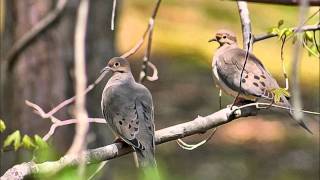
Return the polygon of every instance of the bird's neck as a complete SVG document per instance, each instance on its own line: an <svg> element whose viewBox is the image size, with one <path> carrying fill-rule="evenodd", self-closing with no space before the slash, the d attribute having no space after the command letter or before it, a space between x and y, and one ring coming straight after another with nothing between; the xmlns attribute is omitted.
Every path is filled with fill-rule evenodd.
<svg viewBox="0 0 320 180"><path fill-rule="evenodd" d="M123 73L117 72L116 71L108 81L105 88L111 87L112 86L126 84L130 84L135 83L135 81L131 73L132 72L125 72Z"/></svg>
<svg viewBox="0 0 320 180"><path fill-rule="evenodd" d="M131 82L131 81L135 82L134 78L133 77L131 72L115 72L111 78L110 80L116 81L120 81L122 82L127 81Z"/></svg>
<svg viewBox="0 0 320 180"><path fill-rule="evenodd" d="M238 48L238 47L237 43L227 44L227 43L222 45L219 47L219 51L221 49L227 50L228 49Z"/></svg>
<svg viewBox="0 0 320 180"><path fill-rule="evenodd" d="M220 46L217 50L215 54L215 56L218 56L222 54L231 49L239 48L237 47L239 46L235 43L231 44L224 44Z"/></svg>

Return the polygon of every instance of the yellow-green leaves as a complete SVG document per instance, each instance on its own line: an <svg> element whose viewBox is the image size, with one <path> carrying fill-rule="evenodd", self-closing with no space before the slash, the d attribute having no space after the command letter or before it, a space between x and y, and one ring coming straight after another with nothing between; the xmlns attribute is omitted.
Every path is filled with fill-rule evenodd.
<svg viewBox="0 0 320 180"><path fill-rule="evenodd" d="M279 103L282 96L289 97L290 97L290 95L289 91L284 88L277 88L279 89L274 89L270 91L274 94L274 101L275 103Z"/></svg>
<svg viewBox="0 0 320 180"><path fill-rule="evenodd" d="M277 23L279 24L275 27L272 27L269 31L269 33L274 34L276 34L280 40L283 36L284 36L288 37L293 35L294 33L294 29L292 28L285 27L281 28L281 26L285 23L283 22L285 21L281 20Z"/></svg>
<svg viewBox="0 0 320 180"><path fill-rule="evenodd" d="M40 136L36 135L34 137L35 142L37 146L37 147L43 149L41 148L45 149L43 148L48 148L48 146L47 142L43 140Z"/></svg>
<svg viewBox="0 0 320 180"><path fill-rule="evenodd" d="M15 151L19 149L21 147L23 147L27 149L44 149L49 147L48 145L40 136L36 135L32 138L27 135L24 135L21 141L21 135L19 130L16 130L16 131L6 137L5 142L4 140L3 148L5 148L11 145L13 146Z"/></svg>
<svg viewBox="0 0 320 180"><path fill-rule="evenodd" d="M0 133L2 133L6 128L6 126L3 120L0 119Z"/></svg>
<svg viewBox="0 0 320 180"><path fill-rule="evenodd" d="M28 135L24 135L24 137L23 137L21 146L25 147L23 148L31 149L36 147L36 146L33 140Z"/></svg>
<svg viewBox="0 0 320 180"><path fill-rule="evenodd" d="M5 139L3 147L5 148L6 147L11 145L12 143L15 151L20 147L21 143L21 138L20 131L18 130L16 131L15 132L11 134Z"/></svg>
<svg viewBox="0 0 320 180"><path fill-rule="evenodd" d="M312 55L319 58L320 56L319 52L316 45L315 38L316 34L313 34L317 32L306 31L305 33L304 31L303 38L303 47L306 48L309 54L310 57Z"/></svg>

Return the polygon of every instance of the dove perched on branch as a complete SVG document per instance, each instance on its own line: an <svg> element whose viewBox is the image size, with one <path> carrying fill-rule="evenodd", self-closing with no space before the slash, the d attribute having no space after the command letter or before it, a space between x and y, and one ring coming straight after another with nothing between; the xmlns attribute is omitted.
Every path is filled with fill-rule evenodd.
<svg viewBox="0 0 320 180"><path fill-rule="evenodd" d="M102 112L104 117L115 134L119 137L126 143L133 147L137 154L139 166L142 167L156 167L155 154L155 139L154 135L155 131L154 120L154 111L152 98L151 94L147 88L141 84L137 83L136 82L131 72L129 63L125 58L116 57L111 59L103 70L113 74L107 83L103 91L101 103Z"/></svg>
<svg viewBox="0 0 320 180"><path fill-rule="evenodd" d="M274 90L279 89L278 83L266 69L260 60L252 54L248 52L247 63L245 64L246 57L246 51L238 47L236 37L234 33L228 30L219 30L213 39L209 40L209 42L215 41L219 43L220 45L213 58L212 64L213 72L213 76L216 83L225 93L234 97L238 97L242 99L259 102L263 101L273 103L275 95L273 92ZM276 102L276 104L290 108L292 107L289 102L284 95L281 95L279 102ZM299 125L311 133L309 129L302 120L298 120L294 119L299 123ZM242 78L241 77L241 73L245 63ZM238 95L239 91L240 92L239 97ZM292 113L290 110L290 114Z"/></svg>

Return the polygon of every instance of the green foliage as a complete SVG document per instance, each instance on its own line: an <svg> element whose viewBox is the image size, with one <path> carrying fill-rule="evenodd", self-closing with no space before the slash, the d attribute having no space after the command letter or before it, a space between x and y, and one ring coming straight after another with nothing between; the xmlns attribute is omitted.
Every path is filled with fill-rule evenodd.
<svg viewBox="0 0 320 180"><path fill-rule="evenodd" d="M46 141L43 140L40 136L36 135L35 134L34 138L36 145L37 148L44 149L49 147Z"/></svg>
<svg viewBox="0 0 320 180"><path fill-rule="evenodd" d="M19 149L21 147L32 150L33 149L46 149L50 146L40 137L41 136L35 135L33 139L27 135L24 135L21 141L21 134L19 130L16 130L16 131L6 137L5 142L4 140L3 148L5 148L11 145L13 146L15 151ZM4 122L3 125L0 125L1 126L4 126L4 130L5 128ZM0 123L1 124L1 121Z"/></svg>
<svg viewBox="0 0 320 180"><path fill-rule="evenodd" d="M23 139L22 140L21 146L27 149L32 149L36 147L37 147L33 140L28 135L24 135Z"/></svg>
<svg viewBox="0 0 320 180"><path fill-rule="evenodd" d="M3 120L0 119L0 133L2 133L6 128L6 126Z"/></svg>
<svg viewBox="0 0 320 180"><path fill-rule="evenodd" d="M15 151L18 150L19 146L20 148L21 142L21 135L19 130L17 130L11 134L5 139L3 147L5 148L6 147L11 145L12 143Z"/></svg>
<svg viewBox="0 0 320 180"><path fill-rule="evenodd" d="M308 31L304 31L306 32L300 32L303 33L303 37L302 41L303 43L303 47L307 49L309 56L313 55L314 56L319 58L320 56L319 52L316 45L315 34L313 34L317 32ZM270 28L269 32L270 34L274 34L278 36L279 40L283 37L285 37L288 39L289 37L293 37L293 38L292 42L295 43L297 39L296 32L295 34L294 28L287 27L283 27L281 26L285 23L283 22L285 21L281 20L277 23L279 24L275 27Z"/></svg>
<svg viewBox="0 0 320 180"><path fill-rule="evenodd" d="M319 57L320 57L320 55L318 49L317 49L315 40L314 36L315 36L317 35L313 34L317 32L306 31L305 33L304 31L303 38L303 44L306 49L307 49L309 56L314 55L312 56Z"/></svg>
<svg viewBox="0 0 320 180"><path fill-rule="evenodd" d="M289 97L290 97L290 93L284 88L277 88L279 89L274 89L270 91L274 94L274 101L275 103L279 103L282 96Z"/></svg>
<svg viewBox="0 0 320 180"><path fill-rule="evenodd" d="M285 23L283 22L285 21L281 20L277 23L279 24L275 27L272 27L269 31L270 34L276 34L278 37L280 39L285 36L288 38L289 37L293 35L294 35L294 30L293 28L283 27L281 26Z"/></svg>

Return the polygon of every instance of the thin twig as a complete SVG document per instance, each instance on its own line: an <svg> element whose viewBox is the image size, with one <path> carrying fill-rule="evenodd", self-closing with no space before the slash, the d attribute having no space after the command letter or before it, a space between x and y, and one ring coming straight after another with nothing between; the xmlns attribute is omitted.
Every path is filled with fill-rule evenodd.
<svg viewBox="0 0 320 180"><path fill-rule="evenodd" d="M73 124L76 124L78 122L77 119L70 119L66 120L62 120L64 121L58 120L60 121L55 122L51 125L50 129L46 135L44 137L43 135L43 140L47 141L54 133L56 128L62 126ZM106 123L105 119L99 118L89 118L87 119L88 123L97 123L106 124Z"/></svg>
<svg viewBox="0 0 320 180"><path fill-rule="evenodd" d="M17 62L18 60L17 56L21 53L22 53L24 49L40 35L43 33L62 15L66 7L68 0L59 0L56 5L55 9L50 12L42 19L30 30L26 33L16 42L14 44L10 50L9 51L5 59L5 61L8 65L7 70L11 71Z"/></svg>
<svg viewBox="0 0 320 180"><path fill-rule="evenodd" d="M267 4L271 4L286 5L292 5L296 6L299 5L302 0L245 0L243 1L251 2ZM318 0L309 0L310 6L320 6L320 1Z"/></svg>
<svg viewBox="0 0 320 180"><path fill-rule="evenodd" d="M158 0L154 9L151 17L149 20L149 28L150 26L148 33L148 37L147 46L144 57L143 58L143 62L142 67L139 78L139 82L142 83L147 76L148 78L147 73L148 67L154 65L149 63L150 59L152 42L153 32L155 20L157 14L161 3L161 0ZM155 65L153 69L155 73L155 70L156 69ZM150 78L156 80L159 78L155 77L157 78ZM153 77L155 75L154 73Z"/></svg>
<svg viewBox="0 0 320 180"><path fill-rule="evenodd" d="M114 30L114 26L115 16L116 8L117 0L113 0L113 7L112 11L111 26L111 30L113 31Z"/></svg>
<svg viewBox="0 0 320 180"><path fill-rule="evenodd" d="M103 167L107 164L108 161L104 161L100 163L98 168L97 168L93 174L91 174L91 176L87 179L89 180L93 179L99 172L100 171L101 171Z"/></svg>
<svg viewBox="0 0 320 180"><path fill-rule="evenodd" d="M320 51L316 38L316 31L313 31L313 40L314 42L319 55L319 59L320 57ZM320 37L320 33L319 31L319 35Z"/></svg>
<svg viewBox="0 0 320 180"><path fill-rule="evenodd" d="M289 80L286 72L285 65L284 56L283 58L284 51L284 47L286 40L287 37L284 33L283 37L281 37L282 42L281 49L281 55L282 67L283 73L285 80L286 88L284 89L288 90L289 88Z"/></svg>
<svg viewBox="0 0 320 180"><path fill-rule="evenodd" d="M219 89L219 109L222 109L222 91L223 90Z"/></svg>
<svg viewBox="0 0 320 180"><path fill-rule="evenodd" d="M303 26L316 15L318 14L319 11L320 13L320 9L318 9L318 10L308 17L302 24Z"/></svg>
<svg viewBox="0 0 320 180"><path fill-rule="evenodd" d="M122 55L120 56L123 58L127 58L136 53L140 48L143 44L145 39L154 25L154 21L156 17L161 1L162 0L158 0L156 5L154 9L151 17L148 24L147 28L140 39L135 45L135 46Z"/></svg>
<svg viewBox="0 0 320 180"><path fill-rule="evenodd" d="M266 34L258 35L253 38L253 43L261 41L269 38L276 37L278 36L278 34L272 33L268 33ZM316 25L308 25L304 26L299 29L299 32L312 31L316 30L320 30L320 24ZM298 27L294 27L293 30L296 34L297 33Z"/></svg>
<svg viewBox="0 0 320 180"><path fill-rule="evenodd" d="M64 107L68 105L73 102L74 102L75 98L75 96L74 96L70 98L66 100L65 100L59 104L51 110L49 112L45 113L39 106L35 104L30 102L31 101L26 101L26 104L34 109L37 113L41 115L42 118L49 118L54 114ZM105 71L104 73L100 74L98 78L96 79L94 83L90 84L87 88L84 93L85 94L92 90L104 77L106 75Z"/></svg>
<svg viewBox="0 0 320 180"><path fill-rule="evenodd" d="M77 14L77 18L75 30L75 61L74 59L75 65L75 76L76 80L75 89L76 94L75 97L75 115L78 122L76 125L76 132L72 144L67 153L67 154L71 154L75 155L80 156L80 163L78 170L79 178L84 180L85 174L85 157L81 152L85 150L87 145L86 138L87 133L89 128L88 117L85 105L86 101L85 91L86 87L87 80L86 73L86 61L85 63L86 49L85 42L87 26L88 15L90 2L89 0L81 0L79 6Z"/></svg>
<svg viewBox="0 0 320 180"><path fill-rule="evenodd" d="M176 141L179 146L183 149L187 150L191 150L190 151L195 149L203 145L211 139L217 130L217 128L214 128L210 135L208 137L196 144L189 144L185 142L180 138L177 140Z"/></svg>

